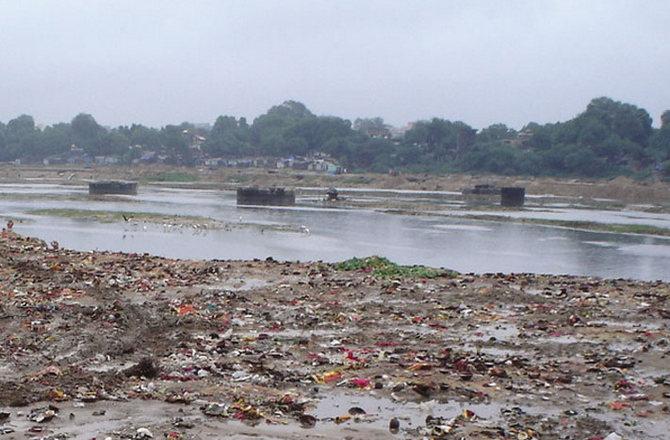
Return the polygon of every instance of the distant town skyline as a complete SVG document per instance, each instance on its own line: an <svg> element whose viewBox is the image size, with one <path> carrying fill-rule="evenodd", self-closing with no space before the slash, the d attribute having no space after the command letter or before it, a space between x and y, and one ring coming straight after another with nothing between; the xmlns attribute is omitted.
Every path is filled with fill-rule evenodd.
<svg viewBox="0 0 670 440"><path fill-rule="evenodd" d="M517 129L532 121L542 123L568 120L583 110L593 97L606 96L647 109L658 127L661 113L670 107L670 46L670 2L657 0L643 2L616 0L580 2L575 0L461 1L298 1L213 1L167 2L155 0L110 2L75 0L21 2L0 0L0 121L5 122L21 114L31 114L41 125L68 121L79 112L91 113L101 125L114 126L140 123L154 127L183 122L212 123L218 115L245 116L250 122L271 107L289 99L301 101L314 113L348 118L380 116L394 126L432 117L461 120L479 129L500 122Z"/></svg>

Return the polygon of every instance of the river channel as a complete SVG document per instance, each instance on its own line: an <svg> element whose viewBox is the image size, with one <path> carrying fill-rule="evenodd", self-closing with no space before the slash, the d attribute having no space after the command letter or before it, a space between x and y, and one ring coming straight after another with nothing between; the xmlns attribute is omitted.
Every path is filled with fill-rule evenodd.
<svg viewBox="0 0 670 440"><path fill-rule="evenodd" d="M15 231L78 250L104 250L147 253L176 258L199 259L247 259L272 257L281 260L322 261L334 262L357 256L382 255L398 263L444 267L463 272L529 272L670 281L670 238L586 231L519 223L469 220L447 216L390 214L369 209L328 208L309 203L310 197L298 198L298 206L288 208L236 207L234 192L224 191L142 187L137 196L90 199L84 186L31 184L26 185L0 185L0 217L17 219ZM182 227L133 221L110 223L64 217L33 214L35 209L62 209L143 212L208 217L237 227L204 230L192 225ZM514 215L521 216L654 225L670 228L670 215L628 211L611 211L568 208L557 203L554 207L530 208ZM356 197L386 197L390 194L362 193ZM429 193L427 197L448 199L450 195ZM422 198L421 194L405 194L401 196ZM450 205L446 202L443 214L449 214Z"/></svg>

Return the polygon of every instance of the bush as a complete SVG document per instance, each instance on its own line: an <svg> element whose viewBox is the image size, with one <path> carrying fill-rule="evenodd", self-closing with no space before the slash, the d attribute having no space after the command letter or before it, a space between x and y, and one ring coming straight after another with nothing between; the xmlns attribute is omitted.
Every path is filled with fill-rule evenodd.
<svg viewBox="0 0 670 440"><path fill-rule="evenodd" d="M663 180L670 181L670 160L668 160L661 165L661 175L663 179Z"/></svg>

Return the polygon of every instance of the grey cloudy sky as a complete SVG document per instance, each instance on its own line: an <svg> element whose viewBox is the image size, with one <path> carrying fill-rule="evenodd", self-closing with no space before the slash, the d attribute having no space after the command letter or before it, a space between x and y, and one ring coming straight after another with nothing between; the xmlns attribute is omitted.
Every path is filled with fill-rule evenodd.
<svg viewBox="0 0 670 440"><path fill-rule="evenodd" d="M604 95L645 107L657 122L661 111L670 108L670 0L629 0L425 1L303 0L261 1L79 0L0 0L0 120L6 121L22 113L32 114L39 123L67 121L80 111L92 113L101 124L118 125L136 121L155 126L183 121L210 122L222 113L253 118L286 99L302 100L314 113L346 117L379 116L396 125L433 116L463 120L478 128L500 121L518 128L530 121L545 122L569 119L582 110L591 98Z"/></svg>

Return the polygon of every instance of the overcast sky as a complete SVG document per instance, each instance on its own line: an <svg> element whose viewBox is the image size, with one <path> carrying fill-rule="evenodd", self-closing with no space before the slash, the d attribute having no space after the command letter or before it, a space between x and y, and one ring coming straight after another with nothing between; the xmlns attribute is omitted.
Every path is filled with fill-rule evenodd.
<svg viewBox="0 0 670 440"><path fill-rule="evenodd" d="M670 0L637 0L417 1L312 0L294 1L44 0L0 0L0 120L4 122L25 112L43 124L69 120L81 111L93 114L102 125L115 125L139 122L154 126L185 121L212 122L220 113L246 117L250 120L288 98L304 102L313 112L349 118L379 116L396 125L433 116L464 121L478 128L500 121L518 129L529 121L550 122L568 119L582 111L591 98L604 95L648 109L657 126L661 111L670 108Z"/></svg>

